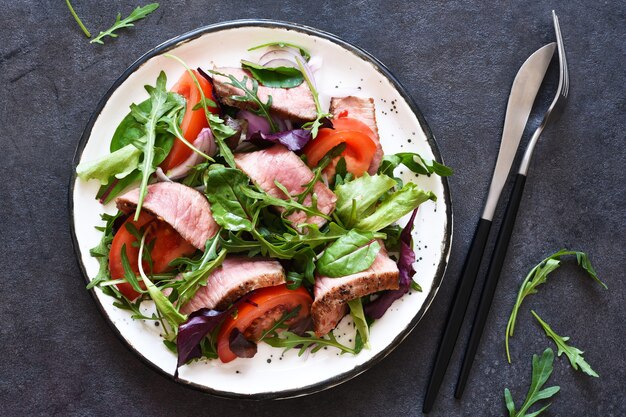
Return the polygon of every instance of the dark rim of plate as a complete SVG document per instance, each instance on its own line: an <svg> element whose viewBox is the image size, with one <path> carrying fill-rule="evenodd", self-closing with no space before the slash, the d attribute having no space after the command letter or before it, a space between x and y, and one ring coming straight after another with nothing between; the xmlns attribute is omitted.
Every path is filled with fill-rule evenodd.
<svg viewBox="0 0 626 417"><path fill-rule="evenodd" d="M141 56L117 79L98 103L87 124L75 152L69 187L69 207L72 241L79 266L86 284L90 281L82 260L82 256L75 232L73 196L76 179L75 169L81 157L93 127L102 110L112 94L127 78L149 59L161 54L208 33L244 27L257 27L286 29L325 39L337 44L373 65L375 69L388 79L408 104L418 120L437 161L443 163L436 141L424 117L418 107L396 77L380 61L364 50L347 42L328 32L295 23L262 19L246 19L223 22L202 27L164 42ZM365 363L356 367L349 371L308 386L275 392L265 392L253 394L244 394L217 390L195 383L175 378L150 361L127 342L107 314L95 293L95 289L90 290L90 294L113 331L126 347L136 355L149 367L164 377L203 392L224 398L262 400L291 398L315 393L335 386L354 378L379 362L395 349L417 325L432 302L441 284L447 265L452 235L452 210L449 187L446 177L442 177L444 204L446 211L446 233L441 247L442 253L431 289L422 307L403 331L397 335L387 348Z"/></svg>

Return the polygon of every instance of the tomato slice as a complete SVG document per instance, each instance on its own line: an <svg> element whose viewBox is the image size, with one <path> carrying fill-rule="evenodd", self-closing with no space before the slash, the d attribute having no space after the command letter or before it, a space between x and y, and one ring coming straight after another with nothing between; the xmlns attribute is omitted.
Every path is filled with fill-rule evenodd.
<svg viewBox="0 0 626 417"><path fill-rule="evenodd" d="M126 254L133 273L138 274L138 261L139 249L138 245L133 245L137 240L126 228L126 224L133 224L138 231L149 223L153 223L146 237L146 242L154 241L154 245L150 253L153 261L152 273L166 272L170 268L169 263L176 258L191 255L195 252L196 248L181 237L178 232L165 222L146 212L142 211L138 220L133 222L133 215L129 216L114 236L111 246L109 257L109 268L112 280L124 278L124 270L121 258L122 248L125 244ZM118 289L129 300L135 300L140 294L134 290L129 283L116 284ZM143 267L146 272L150 271L148 262L143 261ZM145 289L143 282L139 282L141 286Z"/></svg>
<svg viewBox="0 0 626 417"><path fill-rule="evenodd" d="M186 110L181 125L182 134L188 142L193 143L202 129L209 126L202 108L193 111L193 107L200 102L201 96L189 72L185 71L184 73L172 89L172 91L184 96L186 100ZM166 159L161 163L161 168L166 172L181 164L194 152L186 145L181 141L176 138L172 148ZM192 70L200 85L206 98L215 101L213 94L213 88L210 82L205 78L196 70ZM217 113L218 109L210 106L209 110L213 113Z"/></svg>
<svg viewBox="0 0 626 417"><path fill-rule="evenodd" d="M285 312L291 312L300 305L300 309L297 316L289 321L295 323L309 316L313 299L306 289L302 287L295 290L288 289L285 284L277 286L268 287L253 291L237 302L232 314L225 319L220 328L217 339L217 352L220 359L224 364L237 358L236 354L230 349L230 336L233 330L237 329L248 339L258 340L259 335L272 326L282 317Z"/></svg>
<svg viewBox="0 0 626 417"><path fill-rule="evenodd" d="M371 129L361 122L347 117L338 119L333 122L335 129L324 128L320 129L316 138L307 144L303 151L307 157L307 161L310 167L316 166L321 159L333 148L342 143L346 143L346 148L342 154L346 162L346 169L357 177L362 176L368 169L376 151L376 142L373 140L374 134Z"/></svg>

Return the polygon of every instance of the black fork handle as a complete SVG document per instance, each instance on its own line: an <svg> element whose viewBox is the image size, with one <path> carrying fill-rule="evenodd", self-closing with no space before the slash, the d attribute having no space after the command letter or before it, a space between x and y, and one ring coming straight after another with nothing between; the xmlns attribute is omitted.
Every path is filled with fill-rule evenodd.
<svg viewBox="0 0 626 417"><path fill-rule="evenodd" d="M422 412L427 413L431 410L446 372L463 321L487 241L492 222L481 217L476 230L463 269L461 276L457 284L457 288L447 320L445 329L439 347L427 389Z"/></svg>
<svg viewBox="0 0 626 417"><path fill-rule="evenodd" d="M467 346L455 392L455 398L460 399L464 391L486 322L506 255L512 232L514 227L526 180L526 176L522 174L517 174L507 207L497 238L479 303Z"/></svg>

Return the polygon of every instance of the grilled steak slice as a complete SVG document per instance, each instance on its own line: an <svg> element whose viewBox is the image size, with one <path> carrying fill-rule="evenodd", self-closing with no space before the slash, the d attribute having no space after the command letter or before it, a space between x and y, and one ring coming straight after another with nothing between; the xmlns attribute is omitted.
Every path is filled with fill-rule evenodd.
<svg viewBox="0 0 626 417"><path fill-rule="evenodd" d="M316 335L321 337L334 329L347 312L347 302L360 297L384 290L399 289L399 272L396 263L387 256L386 248L382 247L371 267L362 272L338 278L333 278L321 276L316 277L314 292L315 299L311 311Z"/></svg>
<svg viewBox="0 0 626 417"><path fill-rule="evenodd" d="M272 196L277 198L286 199L286 195L276 186L275 181L283 185L292 196L301 193L305 190L305 185L313 179L313 173L298 156L281 145L275 145L269 148L249 153L235 154L236 165L249 176L255 184ZM318 181L312 188L317 197L317 207L323 214L329 214L335 209L336 196L326 185ZM302 211L296 211L286 217L295 226L305 223L313 223L321 226L327 221L319 216L310 217ZM311 198L309 194L303 202L305 206L311 206ZM280 213L284 211L283 207L278 209Z"/></svg>
<svg viewBox="0 0 626 417"><path fill-rule="evenodd" d="M223 310L242 296L256 289L283 284L285 280L285 273L279 262L262 258L253 258L230 256L223 261L222 265L211 273L207 280L207 285L200 287L192 299L180 308L181 313L188 314L199 309L204 308Z"/></svg>
<svg viewBox="0 0 626 417"><path fill-rule="evenodd" d="M199 249L204 250L206 241L214 236L219 228L212 215L209 202L200 192L181 184L173 182L160 182L148 186L146 195L143 203L142 210L146 210L168 223L186 240ZM116 199L117 207L125 213L130 214L135 211L139 197L139 189L134 189Z"/></svg>
<svg viewBox="0 0 626 417"><path fill-rule="evenodd" d="M358 120L364 123L374 132L377 149L368 170L369 174L374 175L377 171L384 154L380 143L376 120L374 98L362 98L351 96L338 98L336 97L331 98L330 107L330 112L334 117L338 117L342 113L347 112L347 116Z"/></svg>
<svg viewBox="0 0 626 417"><path fill-rule="evenodd" d="M315 103L307 84L304 82L298 86L293 88L275 88L259 85L257 94L259 99L265 104L270 96L272 97L271 110L280 116L298 122L304 122L316 120L317 115ZM231 81L226 77L214 74L213 81L216 93L223 104L247 110L255 108L255 104L249 102L233 100L230 96L238 96L245 95L242 90L231 85L226 84ZM246 76L250 78L251 74L240 68L216 68L217 72L227 75L231 75L240 81ZM248 79L248 87L252 88L252 83Z"/></svg>

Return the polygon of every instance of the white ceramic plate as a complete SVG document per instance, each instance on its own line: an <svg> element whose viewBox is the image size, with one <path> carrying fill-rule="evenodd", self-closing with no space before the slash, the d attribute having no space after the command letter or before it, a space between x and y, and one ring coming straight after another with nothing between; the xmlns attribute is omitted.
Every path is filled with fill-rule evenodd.
<svg viewBox="0 0 626 417"><path fill-rule="evenodd" d="M246 52L249 47L272 41L284 41L300 45L323 59L323 65L316 75L319 91L326 104L332 95L356 95L375 98L376 112L381 140L385 153L408 151L419 152L423 157L441 160L435 141L423 117L405 90L382 64L366 52L330 34L295 24L261 20L222 23L202 28L168 41L144 55L122 74L98 104L83 134L74 159L74 167L80 162L106 154L115 128L126 114L131 103L143 101L147 96L143 86L154 83L159 72L165 70L170 88L184 70L178 63L161 55L167 52L179 56L192 67L237 66L241 58L256 59L261 52ZM448 259L452 232L452 209L446 180L436 176L417 178L405 169L401 176L406 180L416 181L421 187L434 192L438 198L437 202L427 202L420 207L414 229L414 240L418 258L416 280L425 291L418 293L413 291L394 303L385 315L371 328L371 348L355 356L338 354L333 348L298 357L296 350L285 352L260 343L257 355L251 359L238 359L225 365L217 360L197 362L180 368L178 382L221 396L255 398L282 398L304 395L337 385L359 374L383 358L405 338L421 318L432 301L442 280ZM173 379L177 358L164 347L155 324L132 320L129 313L112 306L112 300L96 288L91 294L114 330L129 348L153 368ZM89 255L89 248L96 246L102 236L93 227L101 224L100 213L116 211L113 203L103 207L95 198L98 187L97 181L84 182L73 176L70 183L70 211L75 247L79 262L87 281L97 273L97 261ZM355 333L351 320L347 316L334 331L340 342L350 344ZM153 307L144 302L148 311Z"/></svg>

